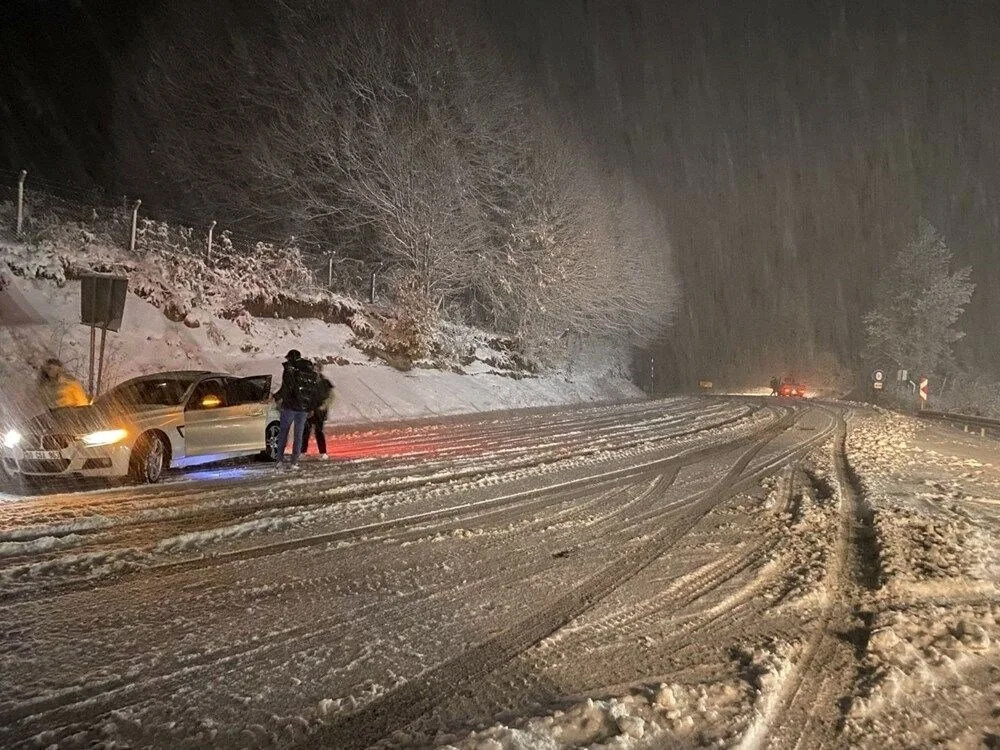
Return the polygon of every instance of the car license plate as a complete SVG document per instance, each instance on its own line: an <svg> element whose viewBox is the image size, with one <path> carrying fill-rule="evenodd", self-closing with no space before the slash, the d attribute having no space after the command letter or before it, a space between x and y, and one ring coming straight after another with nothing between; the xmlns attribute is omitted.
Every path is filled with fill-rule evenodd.
<svg viewBox="0 0 1000 750"><path fill-rule="evenodd" d="M23 451L22 458L29 460L48 460L59 459L62 457L60 451L34 451L29 450Z"/></svg>

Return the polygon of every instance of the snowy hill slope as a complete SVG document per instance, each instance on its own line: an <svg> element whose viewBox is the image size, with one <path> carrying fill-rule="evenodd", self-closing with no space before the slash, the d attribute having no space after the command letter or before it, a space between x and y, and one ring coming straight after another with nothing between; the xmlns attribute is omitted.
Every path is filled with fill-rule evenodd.
<svg viewBox="0 0 1000 750"><path fill-rule="evenodd" d="M609 358L607 351L577 352L565 369L541 372L516 351L516 344L490 333L436 321L431 344L423 356L401 357L388 353L399 341L386 334L407 309L369 305L319 284L308 257L293 243L235 242L227 231L220 233L210 254L192 229L144 219L138 224L134 251L125 244L130 217L119 209L71 209L33 195L23 237L0 236L0 269L49 321L45 326L9 327L0 335L0 371L7 408L21 403L29 411L34 371L48 357L57 356L86 384L90 330L80 323L80 276L90 272L111 272L129 277L129 289L122 331L109 333L104 388L138 374L175 369L207 369L243 374L273 374L276 388L285 352L293 348L326 365L326 374L336 384L338 397L331 420L350 423L531 406L631 399L643 396L627 379L624 356ZM0 224L11 226L13 206L0 202Z"/></svg>
<svg viewBox="0 0 1000 750"><path fill-rule="evenodd" d="M173 369L209 369L242 374L273 374L277 385L282 357L292 347L325 364L325 372L337 387L337 399L330 421L349 423L471 412L530 406L642 398L642 393L612 368L592 368L571 376L561 372L518 378L483 361L500 357L500 353L479 348L478 358L457 372L418 368L402 372L366 355L350 344L355 335L350 326L313 319L255 318L249 332L233 321L209 315L199 316L196 328L190 315L186 323L169 320L158 307L129 293L121 333L108 333L104 387L138 374ZM17 280L20 288L50 320L48 325L6 329L1 340L4 400L31 408L31 384L36 366L48 356L57 356L86 383L90 329L78 323L80 282L68 281L61 287L46 281Z"/></svg>

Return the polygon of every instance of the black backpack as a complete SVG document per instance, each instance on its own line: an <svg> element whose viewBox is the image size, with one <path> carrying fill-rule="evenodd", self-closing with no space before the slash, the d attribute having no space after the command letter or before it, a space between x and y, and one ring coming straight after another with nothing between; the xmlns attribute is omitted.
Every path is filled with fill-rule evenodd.
<svg viewBox="0 0 1000 750"><path fill-rule="evenodd" d="M294 375L291 390L293 399L303 411L311 411L320 407L325 399L328 392L325 379L308 364L301 365L297 365L292 371Z"/></svg>

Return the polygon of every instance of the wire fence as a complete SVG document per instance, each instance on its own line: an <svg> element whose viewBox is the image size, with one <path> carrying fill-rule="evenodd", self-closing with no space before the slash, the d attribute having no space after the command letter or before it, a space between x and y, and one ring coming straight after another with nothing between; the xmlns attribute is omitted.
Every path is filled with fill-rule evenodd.
<svg viewBox="0 0 1000 750"><path fill-rule="evenodd" d="M71 184L34 176L24 171L0 170L0 239L29 241L38 240L46 230L59 223L97 230L121 248L142 257L143 239L149 232L176 234L175 240L189 250L201 249L207 264L222 263L226 255L235 254L249 255L263 244L281 248L296 248L318 285L339 293L376 302L382 267L359 260L294 237L270 237L247 233L219 224L212 218L187 216L163 206L148 207L137 197L111 194L98 188L85 189Z"/></svg>

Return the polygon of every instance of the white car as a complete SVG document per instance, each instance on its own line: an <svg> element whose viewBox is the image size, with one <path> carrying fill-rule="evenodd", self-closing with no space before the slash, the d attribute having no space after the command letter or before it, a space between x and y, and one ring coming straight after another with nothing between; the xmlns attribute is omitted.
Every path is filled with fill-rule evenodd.
<svg viewBox="0 0 1000 750"><path fill-rule="evenodd" d="M240 377L204 371L178 371L145 376L126 381L97 398L91 406L55 409L31 419L23 426L8 430L3 437L3 464L9 474L31 477L128 477L137 482L155 483L169 467L187 467L236 457L263 455L273 460L277 452L278 416L271 399L271 376Z"/></svg>

